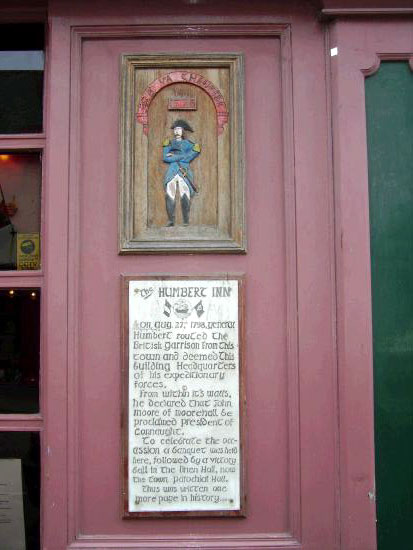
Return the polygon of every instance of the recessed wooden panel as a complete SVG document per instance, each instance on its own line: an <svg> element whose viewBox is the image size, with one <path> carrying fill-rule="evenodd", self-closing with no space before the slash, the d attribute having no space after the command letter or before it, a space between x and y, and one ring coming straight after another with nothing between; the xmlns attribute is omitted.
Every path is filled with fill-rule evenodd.
<svg viewBox="0 0 413 550"><path fill-rule="evenodd" d="M216 254L165 257L155 254L146 257L116 256L115 230L118 218L116 208L117 191L116 187L118 139L118 89L101 85L104 80L112 82L119 75L119 57L126 52L185 51L190 41L181 39L139 40L105 36L101 41L92 29L93 39L82 40L79 94L82 117L79 134L74 135L72 147L78 150L79 181L74 181L79 193L79 261L72 271L79 275L79 337L77 359L69 366L76 371L79 406L74 409L73 427L77 425L82 464L73 476L81 498L75 511L78 533L75 545L85 545L87 540L103 545L170 546L207 545L211 536L220 548L272 546L298 548L299 492L298 428L296 363L294 358L295 320L297 316L294 260L295 256L293 183L289 176L289 140L284 140L283 128L289 128L288 102L282 101L284 89L288 90L289 75L288 50L283 50L278 35L266 37L201 38L190 42L191 51L235 51L244 52L248 77L246 93L247 99L248 157L250 254L230 257ZM226 273L233 270L246 273L246 388L248 396L248 517L171 519L127 521L121 519L118 470L120 462L120 402L118 389L120 380L119 295L119 274L182 273L198 277L200 273ZM96 456L105 456L96 467ZM194 65L194 72L200 72L200 63ZM138 123L136 132L143 131L143 125ZM93 436L102 429L102 438ZM288 35L284 44L291 44ZM96 507L97 500L105 505ZM292 97L286 90L285 97Z"/></svg>

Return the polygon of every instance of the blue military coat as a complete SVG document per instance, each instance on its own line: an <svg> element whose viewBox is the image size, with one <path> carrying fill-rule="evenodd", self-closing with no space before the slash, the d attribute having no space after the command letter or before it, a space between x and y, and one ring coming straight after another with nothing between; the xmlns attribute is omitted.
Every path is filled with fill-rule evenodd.
<svg viewBox="0 0 413 550"><path fill-rule="evenodd" d="M177 140L172 140L166 139L163 143L163 161L169 165L167 170L166 170L163 183L165 188L169 182L177 175L181 176L187 184L189 188L191 197L197 190L193 181L193 173L190 168L190 162L196 158L200 153L200 146L187 139ZM173 155L168 156L169 152Z"/></svg>

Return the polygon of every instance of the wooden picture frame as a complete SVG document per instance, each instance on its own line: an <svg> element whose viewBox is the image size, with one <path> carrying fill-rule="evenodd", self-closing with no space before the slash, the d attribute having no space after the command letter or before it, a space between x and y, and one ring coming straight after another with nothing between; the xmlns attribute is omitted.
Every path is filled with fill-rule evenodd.
<svg viewBox="0 0 413 550"><path fill-rule="evenodd" d="M236 274L198 275L156 275L122 276L121 342L122 346L122 517L126 519L164 517L246 517L245 354L245 276ZM233 318L225 320L225 312L231 312ZM187 348L185 342L200 343ZM193 371L203 378L192 378ZM166 351L173 350L174 360ZM182 346L176 352L175 344ZM175 409L170 400L176 400ZM190 307L182 308L184 302Z"/></svg>
<svg viewBox="0 0 413 550"><path fill-rule="evenodd" d="M244 62L242 53L158 53L154 54L125 54L121 56L119 248L119 254L172 252L246 253L244 170ZM183 153L176 154L175 128L177 123L184 126L182 140L177 144L189 146ZM173 181L178 175L181 182Z"/></svg>

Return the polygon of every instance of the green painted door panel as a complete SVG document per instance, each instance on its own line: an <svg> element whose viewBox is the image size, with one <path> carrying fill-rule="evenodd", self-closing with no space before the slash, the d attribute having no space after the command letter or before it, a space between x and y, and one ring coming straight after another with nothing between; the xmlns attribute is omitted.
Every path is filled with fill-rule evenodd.
<svg viewBox="0 0 413 550"><path fill-rule="evenodd" d="M413 74L407 62L382 62L379 72L365 80L366 97L370 214L372 283L375 414L376 480L378 550L413 549L413 505Z"/></svg>

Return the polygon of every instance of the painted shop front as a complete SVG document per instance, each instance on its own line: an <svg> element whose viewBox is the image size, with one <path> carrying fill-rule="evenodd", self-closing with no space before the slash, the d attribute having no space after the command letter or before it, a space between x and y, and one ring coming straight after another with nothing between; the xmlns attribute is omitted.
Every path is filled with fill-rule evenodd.
<svg viewBox="0 0 413 550"><path fill-rule="evenodd" d="M413 512L413 284L413 108L413 9L409 2L280 1L186 0L150 2L142 0L23 0L0 2L0 548L7 550L161 549L202 548L206 549L385 550L411 547L410 522Z"/></svg>

